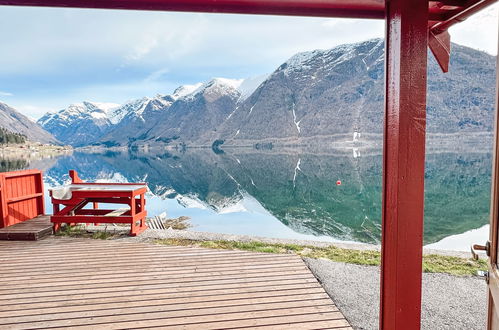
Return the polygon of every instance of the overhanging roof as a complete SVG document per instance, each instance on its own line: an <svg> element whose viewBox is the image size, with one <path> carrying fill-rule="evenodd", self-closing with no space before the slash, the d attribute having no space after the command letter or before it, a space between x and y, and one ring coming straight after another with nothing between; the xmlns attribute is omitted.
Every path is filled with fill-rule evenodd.
<svg viewBox="0 0 499 330"><path fill-rule="evenodd" d="M86 8L116 9L145 10L170 11L201 12L278 15L312 16L329 17L367 18L382 19L385 15L385 0L379 0L0 0L0 5L29 6ZM481 8L497 0L434 0L428 1L430 21L441 22L447 21L459 14L477 6Z"/></svg>

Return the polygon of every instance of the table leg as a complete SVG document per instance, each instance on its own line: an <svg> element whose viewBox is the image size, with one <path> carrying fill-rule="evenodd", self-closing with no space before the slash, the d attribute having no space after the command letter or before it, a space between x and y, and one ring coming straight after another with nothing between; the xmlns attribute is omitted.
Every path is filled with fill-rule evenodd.
<svg viewBox="0 0 499 330"><path fill-rule="evenodd" d="M98 202L93 202L93 209L96 209L94 210L98 209L98 204L99 206ZM95 226L97 226L100 224L98 223L94 223ZM88 223L87 226L89 225Z"/></svg>

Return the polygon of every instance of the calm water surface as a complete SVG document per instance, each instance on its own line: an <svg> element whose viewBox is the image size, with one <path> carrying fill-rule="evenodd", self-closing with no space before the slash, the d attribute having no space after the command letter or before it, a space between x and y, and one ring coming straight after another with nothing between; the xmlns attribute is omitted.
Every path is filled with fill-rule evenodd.
<svg viewBox="0 0 499 330"><path fill-rule="evenodd" d="M192 230L201 231L264 236L269 237L374 243L380 243L381 191L381 178L382 160L380 152L363 153L348 152L332 155L321 155L292 152L287 153L274 151L262 152L255 150L231 150L219 155L210 150L188 150L184 152L108 152L97 154L76 152L72 155L32 162L20 166L44 169L46 189L69 182L68 169L76 169L83 180L107 182L147 182L149 189L147 209L151 216L166 213L168 217L189 216L193 225ZM485 241L490 196L491 158L489 153L444 153L428 154L426 166L425 244L444 249L468 250L471 241L483 237L475 243ZM52 211L47 197L48 212Z"/></svg>

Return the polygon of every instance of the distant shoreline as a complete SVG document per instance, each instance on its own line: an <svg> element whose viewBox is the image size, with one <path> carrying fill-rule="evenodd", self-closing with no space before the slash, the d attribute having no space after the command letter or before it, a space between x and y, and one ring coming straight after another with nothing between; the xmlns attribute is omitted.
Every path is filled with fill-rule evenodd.
<svg viewBox="0 0 499 330"><path fill-rule="evenodd" d="M0 145L0 158L18 158L24 159L41 158L60 155L69 154L73 153L73 148L69 146L47 145L38 143L29 142L24 144L8 144Z"/></svg>
<svg viewBox="0 0 499 330"><path fill-rule="evenodd" d="M273 139L240 141L236 144L224 143L217 147L216 153L236 154L241 153L294 153L299 152L303 154L352 154L356 156L365 155L381 155L383 146L383 134L365 134L362 139L352 141L343 136L343 140L338 137L334 139L330 137L318 137L294 140L286 139ZM467 133L427 133L426 138L426 154L434 154L452 152L488 153L493 151L493 132L469 132ZM213 150L212 146L208 144L186 144L182 146L163 143L155 143L151 144L139 144L131 146L117 146L107 147L103 145L98 145L75 147L75 151L87 153L101 153L110 151L119 152L125 152L132 151L140 153L171 153L201 150Z"/></svg>

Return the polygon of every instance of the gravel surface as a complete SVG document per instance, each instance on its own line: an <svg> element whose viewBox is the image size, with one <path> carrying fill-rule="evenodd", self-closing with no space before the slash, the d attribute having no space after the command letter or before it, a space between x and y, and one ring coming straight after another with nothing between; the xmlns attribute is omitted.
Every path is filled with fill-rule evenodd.
<svg viewBox="0 0 499 330"><path fill-rule="evenodd" d="M461 277L444 274L434 274L424 273L423 278L423 294L422 329L442 330L447 329L455 330L460 329L472 330L477 329L486 329L487 289L485 281L477 277ZM327 260L306 258L305 261L311 270L319 280L339 308L355 329L378 329L379 293L379 267L354 265L335 262Z"/></svg>

